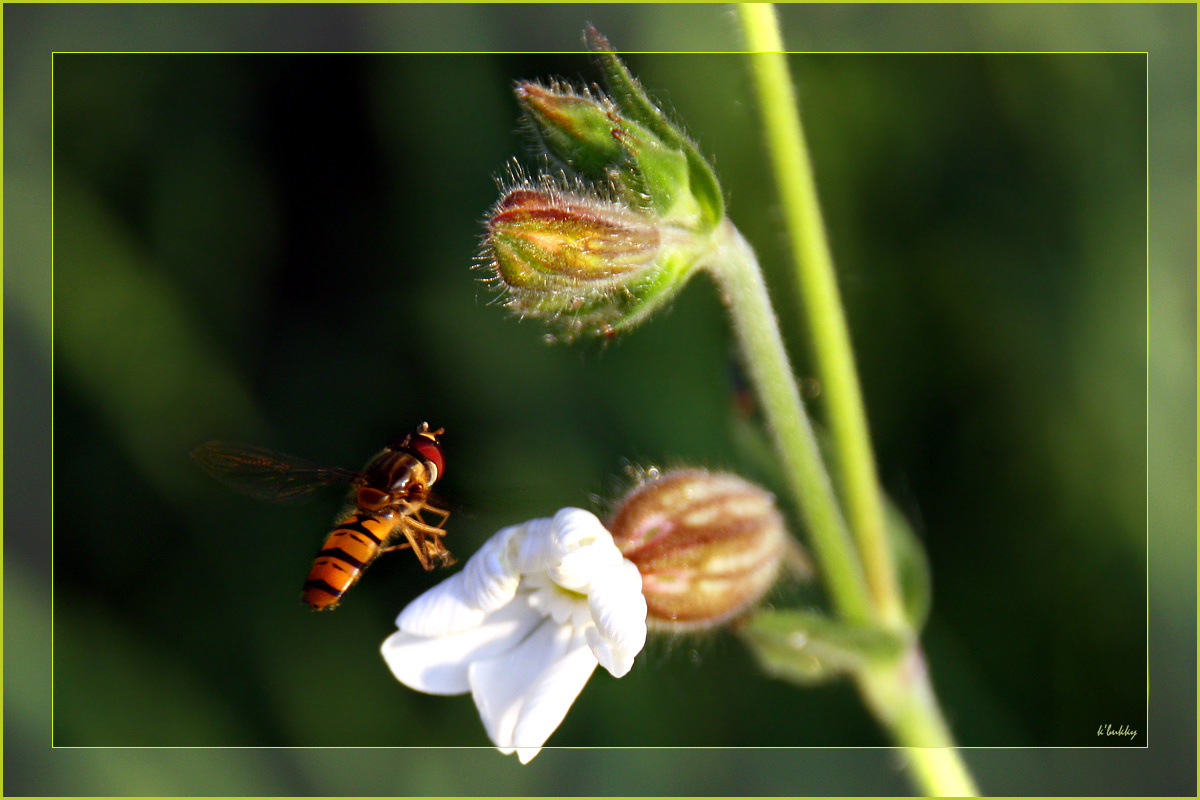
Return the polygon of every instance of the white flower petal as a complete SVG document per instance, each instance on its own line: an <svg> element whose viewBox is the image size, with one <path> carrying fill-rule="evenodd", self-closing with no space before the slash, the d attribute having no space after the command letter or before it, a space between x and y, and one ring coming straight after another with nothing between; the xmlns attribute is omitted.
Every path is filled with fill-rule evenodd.
<svg viewBox="0 0 1200 800"><path fill-rule="evenodd" d="M572 591L586 593L591 576L598 570L621 562L622 556L613 542L611 535L594 514L577 508L564 508L553 517L552 548L553 553L546 567L552 579L562 586Z"/></svg>
<svg viewBox="0 0 1200 800"><path fill-rule="evenodd" d="M564 651L569 635L561 636L561 627L542 617L541 622L524 641L510 651L495 658L473 662L468 669L468 678L473 698L490 739L500 749L513 747L512 733L516 725L526 689L547 664L557 659Z"/></svg>
<svg viewBox="0 0 1200 800"><path fill-rule="evenodd" d="M564 716L586 681L586 675L579 679L582 661L590 662L587 675L595 668L595 660L585 646L579 655L581 641L572 649L574 636L571 628L545 620L519 647L501 656L473 663L467 672L472 694L489 736L494 744L504 752L523 747L540 747ZM517 740L517 731L527 713L533 714L530 730ZM561 672L558 665L569 654L566 672ZM569 684L557 685L556 678L572 679ZM535 735L544 732L543 738L537 742ZM525 753L526 762L534 753Z"/></svg>
<svg viewBox="0 0 1200 800"><path fill-rule="evenodd" d="M576 631L563 655L546 669L528 689L513 735L513 744L522 763L526 763L534 757L563 720L571 705L581 692L597 665L596 659L586 642L582 631Z"/></svg>
<svg viewBox="0 0 1200 800"><path fill-rule="evenodd" d="M595 515L585 510L569 507L559 510L553 519L555 545L563 555L597 542L612 542L612 536Z"/></svg>
<svg viewBox="0 0 1200 800"><path fill-rule="evenodd" d="M383 644L382 651L385 660L398 680L411 688L431 694L448 695L465 693L471 689L468 674L470 664L478 660L499 656L517 647L526 636L545 618L523 602L515 602L486 616L478 626L453 635L425 637L401 631L392 634Z"/></svg>
<svg viewBox="0 0 1200 800"><path fill-rule="evenodd" d="M523 764L534 758L559 724L599 663L618 678L629 671L646 638L646 603L637 566L625 560L601 522L590 512L567 507L553 516L504 529L491 538L467 563L462 571L418 598L396 620L401 630L385 641L382 652L396 677L413 688L435 694L471 692L489 737L502 753L517 753Z"/></svg>
<svg viewBox="0 0 1200 800"><path fill-rule="evenodd" d="M550 567L548 573L553 580L561 586L574 592L587 593L593 576L605 569L621 564L624 559L617 547L612 542L611 537L606 540L590 543L564 555L557 566ZM603 534L608 537L607 530Z"/></svg>
<svg viewBox="0 0 1200 800"><path fill-rule="evenodd" d="M526 525L507 527L491 537L468 561L464 569L464 591L468 602L486 611L491 611L509 602L515 594L520 580L520 575L515 567L513 550L520 545L521 537L526 536Z"/></svg>
<svg viewBox="0 0 1200 800"><path fill-rule="evenodd" d="M507 567L505 552L511 540L522 533L519 525L502 530L488 540L480 550L469 559L464 569L422 594L406 607L397 618L397 625L402 631L420 636L440 636L457 634L479 625L487 613L503 606L512 599L519 584L520 576Z"/></svg>
<svg viewBox="0 0 1200 800"><path fill-rule="evenodd" d="M593 656L597 660L598 664L617 677L623 677L632 666L632 659L628 664L618 663L618 659L610 643L604 639L595 626L591 625L583 629L585 633L586 642ZM624 672L616 673L624 667Z"/></svg>
<svg viewBox="0 0 1200 800"><path fill-rule="evenodd" d="M553 518L539 518L525 524L525 532L515 560L514 567L521 575L528 575L546 571L552 560L556 561L559 556L553 549Z"/></svg>
<svg viewBox="0 0 1200 800"><path fill-rule="evenodd" d="M592 580L588 606L596 628L588 629L588 642L601 665L616 677L621 677L629 671L636 656L644 647L647 634L647 603L642 591L642 578L635 565L627 560L618 565L602 571Z"/></svg>
<svg viewBox="0 0 1200 800"><path fill-rule="evenodd" d="M485 616L485 611L466 602L465 597L463 573L459 572L431 588L412 601L397 618L396 624L401 631L423 637L455 634L479 625Z"/></svg>
<svg viewBox="0 0 1200 800"><path fill-rule="evenodd" d="M543 573L539 577L545 580L546 586L525 592L526 587L523 580L522 596L534 608L557 623L567 623L578 618L580 609L582 609L584 622L590 622L586 602L582 595L565 592L555 584Z"/></svg>

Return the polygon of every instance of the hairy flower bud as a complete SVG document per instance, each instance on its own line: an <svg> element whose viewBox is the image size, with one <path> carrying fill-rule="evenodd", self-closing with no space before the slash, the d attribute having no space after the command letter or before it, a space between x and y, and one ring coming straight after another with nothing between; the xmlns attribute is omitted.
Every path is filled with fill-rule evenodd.
<svg viewBox="0 0 1200 800"><path fill-rule="evenodd" d="M519 188L508 193L496 206L488 224L489 242L496 256L498 273L509 286L522 289L536 288L579 287L590 293L607 290L620 284L623 278L653 265L660 252L661 240L658 229L645 217L627 208L581 196L573 197L561 192Z"/></svg>
<svg viewBox="0 0 1200 800"><path fill-rule="evenodd" d="M519 82L514 91L518 101L525 113L527 126L547 152L588 179L602 181L610 179L610 171L627 157L619 137L613 135L619 118L615 105L606 98L596 96L587 88L578 92L563 84L555 82L548 86L535 82Z"/></svg>
<svg viewBox="0 0 1200 800"><path fill-rule="evenodd" d="M771 494L735 475L694 469L672 471L633 490L623 499L607 525L624 557L639 567L648 608L648 625L659 630L688 630L715 627L749 608L763 597L778 577L788 542L784 523Z"/></svg>
<svg viewBox="0 0 1200 800"><path fill-rule="evenodd" d="M633 76L606 38L590 25L585 31L585 41L589 49L594 53L613 103L619 108L623 119L640 126L651 134L662 150L678 153L685 163L686 184L677 179L675 188L681 190L686 186L686 190L700 209L699 228L706 231L714 229L724 217L723 197L715 173L694 143L662 111L649 97L640 84ZM635 128L629 127L628 132L633 133Z"/></svg>
<svg viewBox="0 0 1200 800"><path fill-rule="evenodd" d="M505 303L515 314L555 321L567 340L581 333L611 335L638 322L673 296L672 290L682 285L698 262L696 243L657 223L651 216L622 204L604 200L582 190L570 191L543 180L539 185L523 184L509 191L495 206L488 220L484 256L497 283L506 291Z"/></svg>
<svg viewBox="0 0 1200 800"><path fill-rule="evenodd" d="M719 246L717 231L724 217L723 197L713 171L692 141L654 105L603 37L591 29L586 37L602 68L611 97L596 89L574 89L562 82L521 82L514 88L527 124L550 163L562 167L557 177L544 174L532 182L522 177L519 170L488 218L482 259L512 312L553 322L561 339L572 340L579 334L611 336L636 324L669 301L706 257Z"/></svg>
<svg viewBox="0 0 1200 800"><path fill-rule="evenodd" d="M587 90L577 92L559 83L548 86L525 81L516 87L516 95L524 110L530 127L548 153L587 179L608 185L623 202L633 207L651 210L663 221L692 230L710 231L720 219L709 214L701 199L692 191L689 154L703 162L695 148L676 128L667 140L647 127L626 117L611 99Z"/></svg>

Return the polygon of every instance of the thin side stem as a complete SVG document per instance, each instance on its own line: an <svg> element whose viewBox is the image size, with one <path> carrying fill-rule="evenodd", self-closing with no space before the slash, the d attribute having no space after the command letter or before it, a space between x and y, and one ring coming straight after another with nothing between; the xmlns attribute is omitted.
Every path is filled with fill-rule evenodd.
<svg viewBox="0 0 1200 800"><path fill-rule="evenodd" d="M717 233L718 247L710 269L731 315L743 359L762 406L794 497L805 519L815 554L822 566L822 573L834 604L841 616L851 622L865 622L872 617L870 596L861 568L820 454L815 436L803 406L755 254L728 218Z"/></svg>
<svg viewBox="0 0 1200 800"><path fill-rule="evenodd" d="M797 274L797 284L824 399L836 457L835 471L849 523L862 558L863 567L881 621L895 628L902 625L902 607L891 554L862 395L807 150L773 6L769 4L739 4L739 12L750 54L751 69L768 147L778 186Z"/></svg>

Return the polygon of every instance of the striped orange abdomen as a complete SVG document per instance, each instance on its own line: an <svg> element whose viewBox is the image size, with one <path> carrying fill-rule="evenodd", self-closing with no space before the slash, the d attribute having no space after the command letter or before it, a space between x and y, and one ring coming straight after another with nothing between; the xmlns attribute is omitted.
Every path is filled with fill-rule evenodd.
<svg viewBox="0 0 1200 800"><path fill-rule="evenodd" d="M389 519L383 519L369 514L355 513L340 522L327 538L322 549L317 555L304 586L302 596L304 601L315 610L326 610L335 607L342 597L357 581L363 571L380 552L393 530L396 521Z"/></svg>

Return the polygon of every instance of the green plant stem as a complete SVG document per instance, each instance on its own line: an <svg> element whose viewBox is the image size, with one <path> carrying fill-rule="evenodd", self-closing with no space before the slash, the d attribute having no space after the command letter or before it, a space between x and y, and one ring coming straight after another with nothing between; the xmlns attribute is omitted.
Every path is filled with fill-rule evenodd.
<svg viewBox="0 0 1200 800"><path fill-rule="evenodd" d="M784 466L790 489L798 500L823 577L838 613L849 623L868 623L874 619L869 592L820 455L813 432L802 405L766 288L754 252L727 218L717 233L718 244L709 266L733 319L740 348ZM975 788L938 705L918 646L915 641L905 659L860 670L856 675L867 704L903 750L904 757L911 763L913 780L930 796L975 795Z"/></svg>
<svg viewBox="0 0 1200 800"><path fill-rule="evenodd" d="M817 197L817 193L773 7L769 4L739 4L738 8L750 54L751 71L759 100L759 106L797 273L797 285L806 320L817 373L822 386L834 450L838 483L880 621L896 629L903 625L902 605L886 531L885 519L860 385Z"/></svg>
<svg viewBox="0 0 1200 800"><path fill-rule="evenodd" d="M954 742L953 737L941 711L931 684L920 647L915 642L903 661L861 671L858 675L860 689L875 714L907 748L903 752L912 770L914 782L927 794L935 796L978 796L978 790Z"/></svg>
<svg viewBox="0 0 1200 800"><path fill-rule="evenodd" d="M780 456L791 491L807 524L815 554L821 563L822 573L835 607L846 621L864 622L872 618L870 595L861 568L820 454L816 439L803 405L756 256L732 223L726 218L716 233L717 249L708 267L721 290L723 299L729 309L746 368L755 387Z"/></svg>
<svg viewBox="0 0 1200 800"><path fill-rule="evenodd" d="M768 4L739 4L738 9L746 39L768 147L777 180L798 277L798 286L825 398L838 466L839 483L862 564L842 565L841 536L822 535L835 541L840 583L846 576L863 574L873 603L872 617L889 628L912 637L912 644L904 659L864 667L855 674L866 703L900 746L912 769L913 781L927 794L943 796L978 794L937 702L919 645L903 614L895 566L885 526L884 511L859 383L810 165L774 8ZM777 431L792 423L771 420ZM790 408L780 407L774 413L795 413ZM796 445L780 441L785 450ZM822 567L828 569L830 562L822 558ZM802 408L798 413L808 427ZM835 501L834 517L840 520Z"/></svg>

